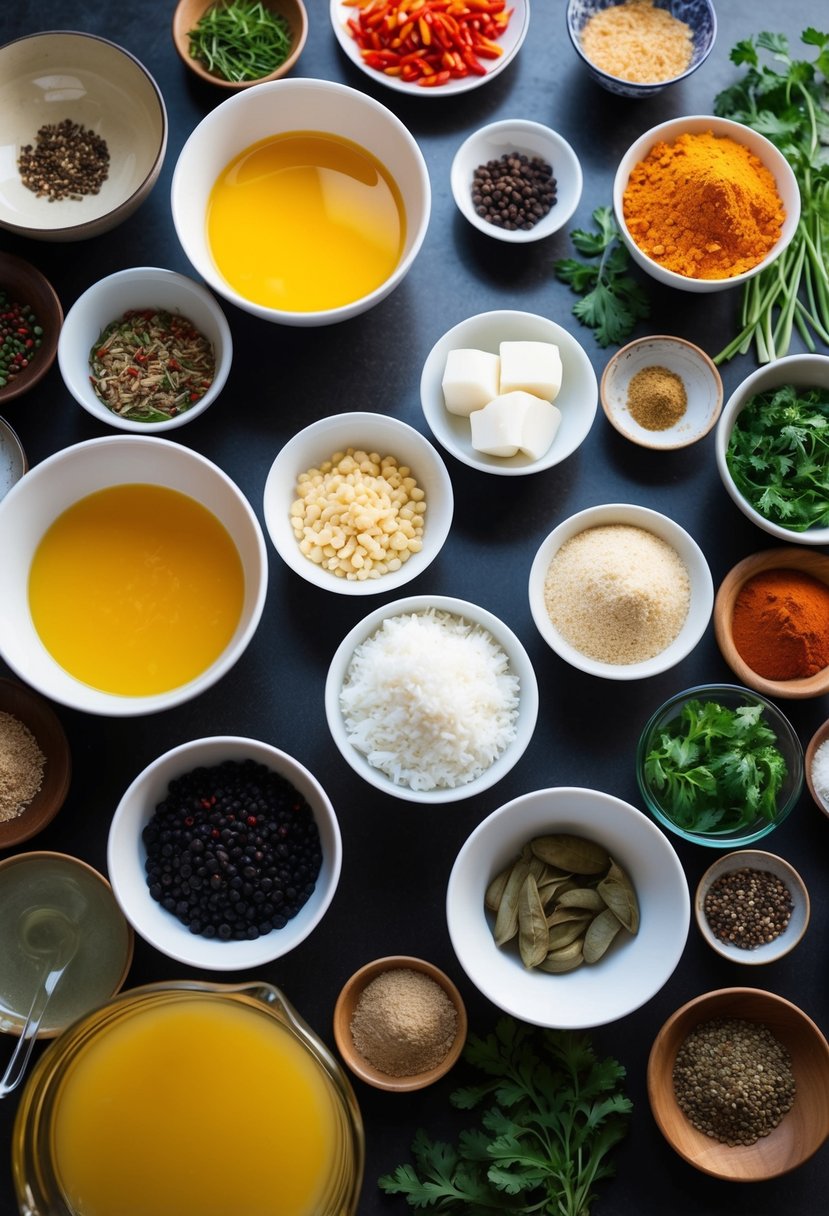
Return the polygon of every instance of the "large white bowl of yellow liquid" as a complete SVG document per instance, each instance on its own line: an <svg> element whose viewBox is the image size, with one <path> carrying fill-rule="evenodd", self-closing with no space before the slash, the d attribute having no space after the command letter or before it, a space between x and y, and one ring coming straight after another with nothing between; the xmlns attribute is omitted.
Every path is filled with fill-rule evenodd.
<svg viewBox="0 0 829 1216"><path fill-rule="evenodd" d="M244 494L218 466L186 447L152 436L112 436L79 443L46 458L19 481L0 503L0 655L19 677L56 702L91 713L118 717L153 713L192 699L219 680L239 658L255 633L264 605L267 581L267 558L262 530Z"/></svg>
<svg viewBox="0 0 829 1216"><path fill-rule="evenodd" d="M134 988L75 1022L39 1060L24 1090L13 1135L13 1171L21 1210L77 1216L252 1216L354 1216L360 1194L364 1155L363 1125L354 1093L337 1060L277 989L264 982L233 986L186 980Z"/></svg>
<svg viewBox="0 0 829 1216"><path fill-rule="evenodd" d="M430 182L423 155L409 130L388 108L362 92L332 81L296 78L263 83L240 92L215 108L197 125L182 149L173 176L171 201L174 224L185 254L205 281L229 302L266 320L296 326L318 326L341 321L368 310L385 298L408 273L425 237L431 206Z"/></svg>

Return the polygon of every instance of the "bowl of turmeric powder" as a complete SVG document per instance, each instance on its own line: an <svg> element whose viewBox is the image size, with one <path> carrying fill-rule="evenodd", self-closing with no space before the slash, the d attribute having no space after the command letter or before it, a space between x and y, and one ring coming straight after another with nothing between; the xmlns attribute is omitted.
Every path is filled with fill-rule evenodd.
<svg viewBox="0 0 829 1216"><path fill-rule="evenodd" d="M742 684L773 698L804 699L829 693L829 555L793 545L764 550L742 559L728 572L717 592L714 609L715 637L725 660Z"/></svg>
<svg viewBox="0 0 829 1216"><path fill-rule="evenodd" d="M786 158L768 139L740 123L708 114L675 118L647 130L631 145L618 166L613 187L613 205L619 229L635 263L661 284L687 291L707 293L739 285L773 263L793 239L800 217L800 194L795 176Z"/></svg>

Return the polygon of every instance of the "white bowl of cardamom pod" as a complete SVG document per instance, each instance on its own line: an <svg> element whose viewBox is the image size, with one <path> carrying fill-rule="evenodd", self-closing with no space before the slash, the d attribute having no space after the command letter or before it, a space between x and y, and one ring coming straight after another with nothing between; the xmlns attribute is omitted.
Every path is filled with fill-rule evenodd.
<svg viewBox="0 0 829 1216"><path fill-rule="evenodd" d="M705 556L693 537L674 520L649 508L633 504L610 503L588 508L564 520L541 543L531 567L528 590L531 613L541 636L560 658L586 673L606 679L631 680L652 677L680 663L696 646L710 621L715 589Z"/></svg>
<svg viewBox="0 0 829 1216"><path fill-rule="evenodd" d="M447 925L457 958L472 983L496 1006L522 1021L545 1027L577 1030L614 1022L641 1007L667 983L682 955L690 926L690 897L683 867L667 836L641 810L609 794L588 788L558 787L533 791L502 805L476 827L461 848L451 872L447 892Z"/></svg>

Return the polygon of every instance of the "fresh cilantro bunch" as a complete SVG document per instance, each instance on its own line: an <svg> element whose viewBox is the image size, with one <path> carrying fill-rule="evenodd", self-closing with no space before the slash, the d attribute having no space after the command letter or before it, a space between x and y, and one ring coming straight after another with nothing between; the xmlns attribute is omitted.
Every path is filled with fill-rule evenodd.
<svg viewBox="0 0 829 1216"><path fill-rule="evenodd" d="M609 207L599 207L591 215L598 231L591 232L578 228L569 234L577 251L599 262L587 262L572 258L555 261L554 269L557 277L583 298L574 305L572 311L582 324L593 329L599 346L617 345L630 335L638 319L649 317L650 309L647 293L629 274L629 253L621 241L619 231Z"/></svg>
<svg viewBox="0 0 829 1216"><path fill-rule="evenodd" d="M503 1017L487 1038L470 1036L463 1057L489 1079L453 1092L449 1100L461 1110L471 1110L491 1097L495 1101L481 1112L481 1128L461 1133L457 1146L431 1140L422 1129L417 1132L412 1147L414 1164L401 1165L378 1181L386 1193L404 1195L412 1208L481 1216L499 1213L588 1216L595 1183L613 1174L608 1152L624 1135L632 1105L621 1089L626 1070L614 1059L598 1060L587 1035L532 1027Z"/></svg>
<svg viewBox="0 0 829 1216"><path fill-rule="evenodd" d="M795 325L810 352L815 350L815 337L829 344L829 90L829 35L808 27L801 35L802 42L818 52L813 60L792 58L786 36L767 32L739 42L731 51L732 62L748 67L742 80L717 95L714 104L715 114L743 123L764 135L781 150L794 171L801 195L801 217L793 241L775 262L744 285L739 334L714 359L718 363L749 350L753 342L761 364L787 354ZM761 62L760 51L768 52L777 66Z"/></svg>
<svg viewBox="0 0 829 1216"><path fill-rule="evenodd" d="M735 485L751 506L767 519L793 531L802 532L813 526L829 526L829 390L785 385L777 389L752 396L739 414L732 430L726 454L726 463Z"/></svg>
<svg viewBox="0 0 829 1216"><path fill-rule="evenodd" d="M663 811L678 827L698 833L739 830L760 818L772 820L776 812L778 795L788 775L787 763L777 744L776 734L764 719L764 706L759 703L729 708L717 702L692 699L685 703L677 717L667 723L651 742L644 764L645 778L660 798Z"/></svg>

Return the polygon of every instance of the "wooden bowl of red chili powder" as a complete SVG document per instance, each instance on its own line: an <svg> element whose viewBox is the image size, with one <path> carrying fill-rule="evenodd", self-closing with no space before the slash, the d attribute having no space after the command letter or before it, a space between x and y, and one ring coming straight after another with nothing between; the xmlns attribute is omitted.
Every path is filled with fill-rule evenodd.
<svg viewBox="0 0 829 1216"><path fill-rule="evenodd" d="M829 692L829 556L793 545L765 550L741 560L725 577L715 597L714 614L715 636L725 661L741 682L756 691L775 698L813 698Z"/></svg>

